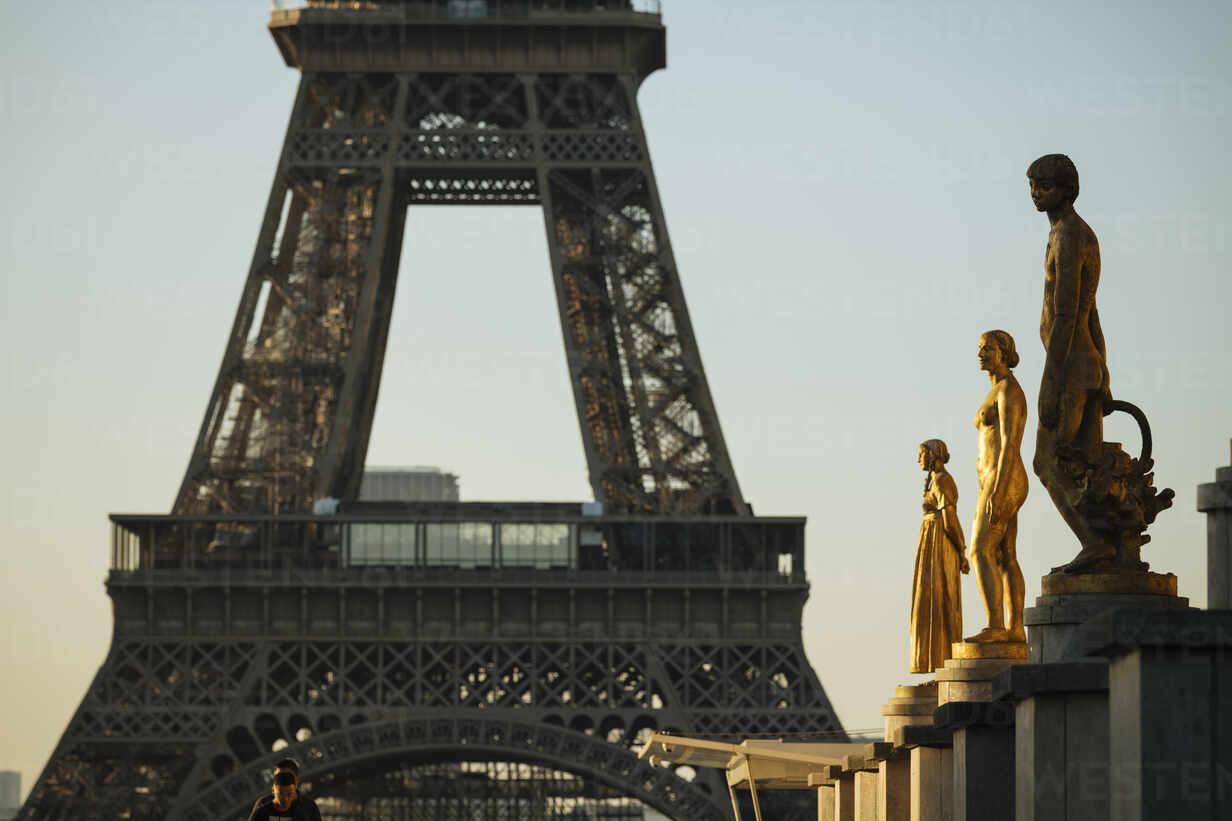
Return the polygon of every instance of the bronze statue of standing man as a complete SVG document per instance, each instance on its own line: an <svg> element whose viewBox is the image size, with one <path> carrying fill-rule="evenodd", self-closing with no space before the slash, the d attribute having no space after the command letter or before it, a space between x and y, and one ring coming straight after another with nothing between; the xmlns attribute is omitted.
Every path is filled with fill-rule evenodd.
<svg viewBox="0 0 1232 821"><path fill-rule="evenodd" d="M1099 247L1094 232L1072 207L1079 191L1078 173L1072 161L1063 154L1040 156L1026 171L1035 208L1048 214L1050 229L1045 258L1045 285L1040 331L1046 354L1038 402L1039 418L1034 469L1064 520L1081 542L1081 552L1067 564L1053 570L1067 573L1116 572L1143 573L1148 566L1140 560L1140 546L1150 540L1144 531L1160 511L1172 506L1173 490L1153 488L1150 427L1142 410L1127 401L1114 400L1110 391L1105 344L1095 299L1101 273ZM1144 442L1139 458L1131 458L1118 444L1103 442L1103 416L1121 410L1136 418Z"/></svg>
<svg viewBox="0 0 1232 821"><path fill-rule="evenodd" d="M1040 331L1046 354L1038 401L1039 423L1033 468L1064 519L1083 547L1073 564L1089 564L1113 557L1116 547L1097 533L1077 508L1085 483L1081 474L1102 457L1104 407L1111 402L1104 338L1096 305L1096 292L1101 274L1098 240L1088 224L1075 212L1073 204L1079 192L1078 172L1072 161L1063 154L1041 156L1026 170L1035 207L1048 215L1050 228L1045 258L1045 284Z"/></svg>

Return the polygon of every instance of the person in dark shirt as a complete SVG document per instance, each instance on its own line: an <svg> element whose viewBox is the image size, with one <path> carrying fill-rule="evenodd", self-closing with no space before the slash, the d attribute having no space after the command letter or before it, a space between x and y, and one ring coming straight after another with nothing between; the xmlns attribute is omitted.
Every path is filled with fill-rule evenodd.
<svg viewBox="0 0 1232 821"><path fill-rule="evenodd" d="M292 759L282 759L276 765L272 794L263 796L256 801L247 821L322 821L320 812L313 799L298 794L299 781L298 764Z"/></svg>

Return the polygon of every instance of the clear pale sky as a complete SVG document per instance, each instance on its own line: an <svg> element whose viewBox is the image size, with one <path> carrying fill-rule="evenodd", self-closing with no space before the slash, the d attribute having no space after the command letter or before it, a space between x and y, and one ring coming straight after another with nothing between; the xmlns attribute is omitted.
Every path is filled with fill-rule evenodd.
<svg viewBox="0 0 1232 821"><path fill-rule="evenodd" d="M1016 336L1031 414L1023 452L1032 453L1042 349L1038 329L1047 220L1029 202L1024 170L1041 153L1068 152L1082 175L1078 209L1100 237L1104 270L1099 295L1114 394L1143 406L1154 425L1157 483L1177 490L1143 554L1156 570L1178 574L1181 593L1205 605L1205 519L1195 511L1195 488L1229 460L1232 414L1230 294L1232 9L1226 2L800 2L752 3L664 0L670 68L645 82L639 98L679 267L711 387L742 488L760 514L806 515L811 596L803 623L808 654L847 729L877 728L894 685L922 679L907 674L907 614L923 476L915 462L918 442L935 436L948 441L968 536L976 486L974 413L988 386L974 356L981 331L1001 327ZM167 512L182 476L240 295L297 81L264 31L269 5L262 0L93 3L0 3L0 260L3 264L0 519L0 769L19 769L28 791L106 654L112 619L103 586L109 551L107 512ZM464 499L585 499L590 491L563 355L541 217L536 208L412 208L369 464L437 464L460 475ZM1032 602L1042 575L1078 550L1035 478L1019 522L1019 553ZM1122 415L1110 418L1106 436L1138 451L1137 429ZM982 627L978 594L969 576L964 588L966 626Z"/></svg>

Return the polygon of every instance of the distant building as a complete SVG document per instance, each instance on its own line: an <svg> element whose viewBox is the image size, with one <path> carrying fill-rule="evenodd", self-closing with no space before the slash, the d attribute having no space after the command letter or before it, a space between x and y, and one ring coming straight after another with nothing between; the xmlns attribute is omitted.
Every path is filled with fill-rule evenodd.
<svg viewBox="0 0 1232 821"><path fill-rule="evenodd" d="M366 469L362 478L359 499L363 501L435 502L459 502L458 475L444 472L439 467L416 466L412 467L376 467Z"/></svg>
<svg viewBox="0 0 1232 821"><path fill-rule="evenodd" d="M20 807L21 799L20 773L15 771L0 771L0 821L9 821L15 817Z"/></svg>

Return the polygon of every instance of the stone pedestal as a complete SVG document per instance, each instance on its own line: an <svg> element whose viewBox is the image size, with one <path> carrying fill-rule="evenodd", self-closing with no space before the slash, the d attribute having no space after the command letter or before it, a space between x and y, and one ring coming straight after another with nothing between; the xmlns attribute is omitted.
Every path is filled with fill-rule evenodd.
<svg viewBox="0 0 1232 821"><path fill-rule="evenodd" d="M953 655L936 674L938 689L938 708L953 701L964 702L989 701L992 697L992 681L995 676L1011 665L1025 663L1028 653L1026 644L1018 642L976 643L958 642L952 645Z"/></svg>
<svg viewBox="0 0 1232 821"><path fill-rule="evenodd" d="M1188 608L1188 600L1177 596L1177 581L1175 575L1150 573L1068 574L1055 573L1042 577L1042 593L1034 607L1024 609L1024 622L1028 631L1029 660L1033 663L1049 663L1085 659L1092 651L1079 640L1081 625L1108 609L1119 608L1175 610Z"/></svg>
<svg viewBox="0 0 1232 821"><path fill-rule="evenodd" d="M854 772L847 771L838 774L835 780L835 810L834 817L835 821L855 821L855 806L856 794Z"/></svg>
<svg viewBox="0 0 1232 821"><path fill-rule="evenodd" d="M910 759L906 750L899 748L900 752L893 757L879 761L878 782L878 808L877 821L910 821L911 815L911 776Z"/></svg>
<svg viewBox="0 0 1232 821"><path fill-rule="evenodd" d="M1208 585L1208 609L1232 609L1232 465L1216 469L1216 482L1198 485L1197 492L1197 509L1207 515Z"/></svg>
<svg viewBox="0 0 1232 821"><path fill-rule="evenodd" d="M910 749L910 821L951 821L953 809L953 756L951 747L940 747L921 746Z"/></svg>
<svg viewBox="0 0 1232 821"><path fill-rule="evenodd" d="M1014 818L1015 755L1014 742L1014 706L1004 702L951 702L939 706L935 718L936 726L953 728L952 792L953 808L951 821L983 821Z"/></svg>
<svg viewBox="0 0 1232 821"><path fill-rule="evenodd" d="M902 685L895 687L894 696L883 707L881 711L884 719L884 737L886 742L896 745L903 745L903 729L908 726L931 726L934 712L938 704L938 688L936 680L922 685Z"/></svg>
<svg viewBox="0 0 1232 821"><path fill-rule="evenodd" d="M878 813L878 773L874 771L860 771L855 773L854 779L855 789L855 803L854 812L856 821L877 821Z"/></svg>
<svg viewBox="0 0 1232 821"><path fill-rule="evenodd" d="M997 677L993 689L998 698L1015 705L1015 821L1109 821L1109 781L1108 666L1104 660L1014 666Z"/></svg>
<svg viewBox="0 0 1232 821"><path fill-rule="evenodd" d="M1115 610L1101 615L1083 627L1083 639L1109 659L1109 711L1110 817L1119 821L1181 821L1232 818L1232 610L1163 612Z"/></svg>
<svg viewBox="0 0 1232 821"><path fill-rule="evenodd" d="M817 793L818 821L835 821L835 788L833 784L821 784L816 787Z"/></svg>

